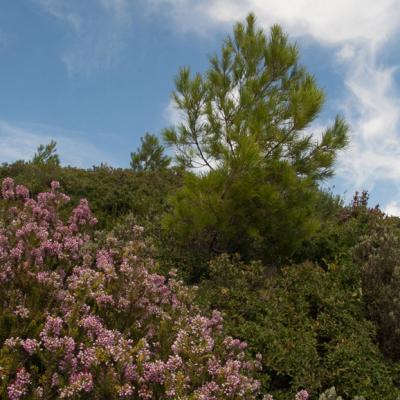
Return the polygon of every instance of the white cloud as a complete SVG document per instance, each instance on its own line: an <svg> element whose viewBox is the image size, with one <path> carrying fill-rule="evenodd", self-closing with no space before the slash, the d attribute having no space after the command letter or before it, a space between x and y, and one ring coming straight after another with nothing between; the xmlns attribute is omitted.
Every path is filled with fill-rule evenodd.
<svg viewBox="0 0 400 400"><path fill-rule="evenodd" d="M49 0L34 0L37 4L41 6L46 12L55 18L69 25L71 28L77 32L80 30L82 24L82 20L81 16L70 7L67 2L63 1Z"/></svg>
<svg viewBox="0 0 400 400"><path fill-rule="evenodd" d="M308 35L319 41L334 44L351 40L358 40L379 41L385 39L396 27L399 21L400 3L396 0L382 0L378 2L374 0L337 0L333 1L321 0L225 0L204 0L200 2L195 0L147 0L146 4L154 11L160 10L177 21L180 29L197 30L200 26L217 27L222 23L230 24L242 19L250 12L254 12L257 16L259 22L265 26L270 26L275 23L280 23L294 36ZM180 19L183 15L186 19Z"/></svg>
<svg viewBox="0 0 400 400"><path fill-rule="evenodd" d="M351 60L355 55L356 53L355 47L353 45L349 44L345 44L345 45L341 47L339 51L337 51L336 55L339 60L339 61L343 61L343 62Z"/></svg>
<svg viewBox="0 0 400 400"><path fill-rule="evenodd" d="M396 216L400 217L400 203L396 201L392 201L385 207L384 212L390 216Z"/></svg>
<svg viewBox="0 0 400 400"><path fill-rule="evenodd" d="M166 121L168 125L176 126L184 121L184 119L181 113L177 108L173 99L171 99L166 107L165 106L164 113L164 118Z"/></svg>
<svg viewBox="0 0 400 400"><path fill-rule="evenodd" d="M339 173L357 186L367 185L371 187L380 181L400 182L400 99L395 91L396 84L394 80L396 69L392 68L379 66L377 62L377 56L369 49L360 49L350 63L345 82L348 88L348 95L343 108L343 112L352 125L352 141L350 149L341 159Z"/></svg>
<svg viewBox="0 0 400 400"><path fill-rule="evenodd" d="M107 69L116 62L123 47L123 38L125 30L130 21L129 5L128 0L96 0L92 3L84 2L77 0L32 0L51 16L65 24L71 30L73 37L72 41L66 49L62 50L61 58L70 76L78 74L88 74L98 69Z"/></svg>
<svg viewBox="0 0 400 400"><path fill-rule="evenodd" d="M293 39L300 38L311 40L321 46L330 48L332 53L332 69L339 69L344 72L343 78L346 89L345 97L337 101L337 111L344 114L351 126L352 142L350 149L343 154L339 161L338 174L346 183L350 192L356 188L365 187L369 189L382 181L390 183L400 194L400 121L400 101L396 92L396 80L397 66L389 66L380 62L380 58L388 42L399 32L400 22L400 2L396 0L337 0L333 1L313 0L205 0L201 2L193 0L150 0L149 6L153 12L162 11L165 15L174 20L178 30L191 31L210 34L217 29L230 29L232 23L244 19L249 12L254 12L262 26L267 29L273 24L280 23Z"/></svg>
<svg viewBox="0 0 400 400"><path fill-rule="evenodd" d="M90 167L93 165L97 165L102 161L107 160L107 156L94 145L78 137L83 135L77 132L68 132L62 129L51 126L36 124L16 124L0 119L0 158L1 162L13 162L17 160L30 160L37 148L41 144L46 144L53 140L57 141L57 147L60 158L63 165L71 165L79 167Z"/></svg>

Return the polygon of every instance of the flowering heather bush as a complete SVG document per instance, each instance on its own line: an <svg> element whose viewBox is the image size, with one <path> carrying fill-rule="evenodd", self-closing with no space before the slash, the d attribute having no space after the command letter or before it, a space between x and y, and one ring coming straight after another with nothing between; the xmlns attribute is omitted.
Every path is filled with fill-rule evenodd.
<svg viewBox="0 0 400 400"><path fill-rule="evenodd" d="M12 399L118 399L255 399L259 385L251 376L251 372L259 366L259 361L250 361L244 356L245 343L222 335L222 317L215 311L210 318L200 315L192 304L193 293L174 278L173 273L167 278L157 274L151 260L142 256L144 244L140 238L141 228L134 227L131 241L124 241L110 235L102 242L96 241L91 233L96 222L86 201L82 200L65 222L60 218L59 211L70 199L61 193L57 182L52 182L50 191L39 194L36 199L30 198L28 190L22 186L15 186L11 178L3 180L0 208L0 397Z"/></svg>

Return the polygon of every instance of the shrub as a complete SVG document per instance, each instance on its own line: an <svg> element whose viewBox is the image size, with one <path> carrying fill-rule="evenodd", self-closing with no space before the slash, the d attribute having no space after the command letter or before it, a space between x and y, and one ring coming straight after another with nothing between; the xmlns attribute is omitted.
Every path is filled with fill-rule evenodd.
<svg viewBox="0 0 400 400"><path fill-rule="evenodd" d="M247 264L223 255L210 263L210 279L201 284L199 294L203 305L219 309L225 317L227 333L247 342L252 353L261 353L264 375L260 376L264 391L269 391L278 399L286 399L304 386L314 395L328 387L335 386L347 399L358 394L370 399L396 399L397 390L393 378L390 364L386 362L374 341L375 331L373 324L365 318L362 305L359 269L353 265L332 265L326 270L310 263L287 267L278 272L266 271L260 262Z"/></svg>
<svg viewBox="0 0 400 400"><path fill-rule="evenodd" d="M399 231L390 224L391 219L382 219L379 223L375 224L374 228L355 249L354 254L356 259L362 267L362 285L364 306L370 319L377 325L377 338L383 353L389 358L395 361L400 361L400 244Z"/></svg>
<svg viewBox="0 0 400 400"><path fill-rule="evenodd" d="M71 198L71 202L61 211L65 214L71 211L73 207L77 205L82 197L87 198L95 214L99 220L97 228L111 230L119 221L124 221L127 215L132 213L135 217L138 224L153 228L158 225L158 220L165 211L167 194L180 185L181 179L179 172L172 169L167 169L156 171L135 172L130 169L114 168L104 165L87 169L82 169L70 167L62 167L52 164L35 165L35 164L19 161L12 164L6 164L0 167L0 178L12 177L16 183L27 185L35 196L42 191L47 190L52 180L57 179Z"/></svg>
<svg viewBox="0 0 400 400"><path fill-rule="evenodd" d="M246 345L241 341L223 336L221 315L216 311L209 317L200 314L193 304L193 292L175 279L173 273L166 278L157 274L153 262L145 257L144 243L141 239L141 227L134 227L129 242L109 234L102 239L94 237L92 231L96 221L86 200L81 200L65 222L60 217L60 211L69 200L68 196L60 193L57 182L52 182L50 191L38 194L37 198L30 198L27 188L19 185L15 187L13 180L9 178L3 181L0 214L0 344L0 396L11 400L26 399L86 398L103 399L127 398L136 399L254 399L260 385L250 375L260 362L247 359L243 352Z"/></svg>
<svg viewBox="0 0 400 400"><path fill-rule="evenodd" d="M319 195L320 199L314 212L322 222L319 228L312 237L304 241L292 259L295 263L300 263L304 261L312 261L327 268L330 263L336 263L351 262L353 258L353 247L358 244L363 237L368 234L378 222L384 218L384 214L379 208L379 206L371 207L368 204L369 197L368 192L364 191L360 193L356 191L350 204L343 206L342 201L328 192L321 192Z"/></svg>

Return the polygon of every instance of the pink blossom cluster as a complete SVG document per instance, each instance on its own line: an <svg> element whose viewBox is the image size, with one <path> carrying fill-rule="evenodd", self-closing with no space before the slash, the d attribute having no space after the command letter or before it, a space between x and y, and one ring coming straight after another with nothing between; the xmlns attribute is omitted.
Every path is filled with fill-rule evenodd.
<svg viewBox="0 0 400 400"><path fill-rule="evenodd" d="M30 374L23 368L16 372L16 376L14 381L8 386L7 391L8 396L10 400L18 400L24 396L28 393L28 387L31 382L30 378Z"/></svg>
<svg viewBox="0 0 400 400"><path fill-rule="evenodd" d="M296 400L308 400L309 398L309 393L305 390L304 389L300 391L296 394L295 399Z"/></svg>
<svg viewBox="0 0 400 400"><path fill-rule="evenodd" d="M259 360L249 360L245 353L246 345L239 340L224 336L221 316L217 311L208 317L200 314L193 302L193 291L177 280L173 272L167 278L156 273L156 266L145 255L141 228L135 227L130 241L110 235L102 240L93 238L93 227L96 221L86 200L82 200L64 221L59 213L70 198L59 192L59 182L52 182L50 191L38 195L36 199L30 198L28 190L7 178L3 183L0 204L0 318L11 322L0 327L1 337L6 338L0 348L3 382L0 397L13 400L28 399L97 399L172 399L181 398L197 400L236 399L256 399L260 384L251 376L260 366Z"/></svg>

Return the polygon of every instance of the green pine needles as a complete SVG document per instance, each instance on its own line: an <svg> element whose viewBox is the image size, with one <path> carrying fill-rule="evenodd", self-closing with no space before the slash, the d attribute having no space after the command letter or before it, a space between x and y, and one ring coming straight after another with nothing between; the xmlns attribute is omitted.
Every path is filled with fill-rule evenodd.
<svg viewBox="0 0 400 400"><path fill-rule="evenodd" d="M150 133L146 133L144 137L141 137L141 147L137 149L137 151L131 153L131 160L130 164L132 169L135 171L154 171L168 168L170 164L171 160L168 156L164 155L164 148L159 142L158 137Z"/></svg>
<svg viewBox="0 0 400 400"><path fill-rule="evenodd" d="M176 107L185 118L178 126L164 130L163 135L166 143L174 148L177 162L189 170L184 187L171 199L172 211L164 220L165 226L174 231L183 242L197 245L212 254L223 252L239 252L243 255L260 258L267 262L276 262L291 255L302 241L319 225L312 211L318 198L317 189L319 181L331 176L338 151L344 148L348 141L348 127L342 118L336 117L333 125L327 128L318 142L309 130L311 122L318 116L324 101L324 93L317 85L313 76L298 64L299 56L297 47L290 42L279 26L273 26L268 36L257 27L254 15L250 14L245 23L235 24L233 35L224 41L220 54L211 57L209 69L202 74L191 74L189 68L183 68L177 76L173 96Z"/></svg>
<svg viewBox="0 0 400 400"><path fill-rule="evenodd" d="M57 153L57 145L56 141L52 140L46 145L40 144L37 149L36 153L34 155L32 160L32 164L37 165L49 165L58 166L60 165L60 161L59 157Z"/></svg>

